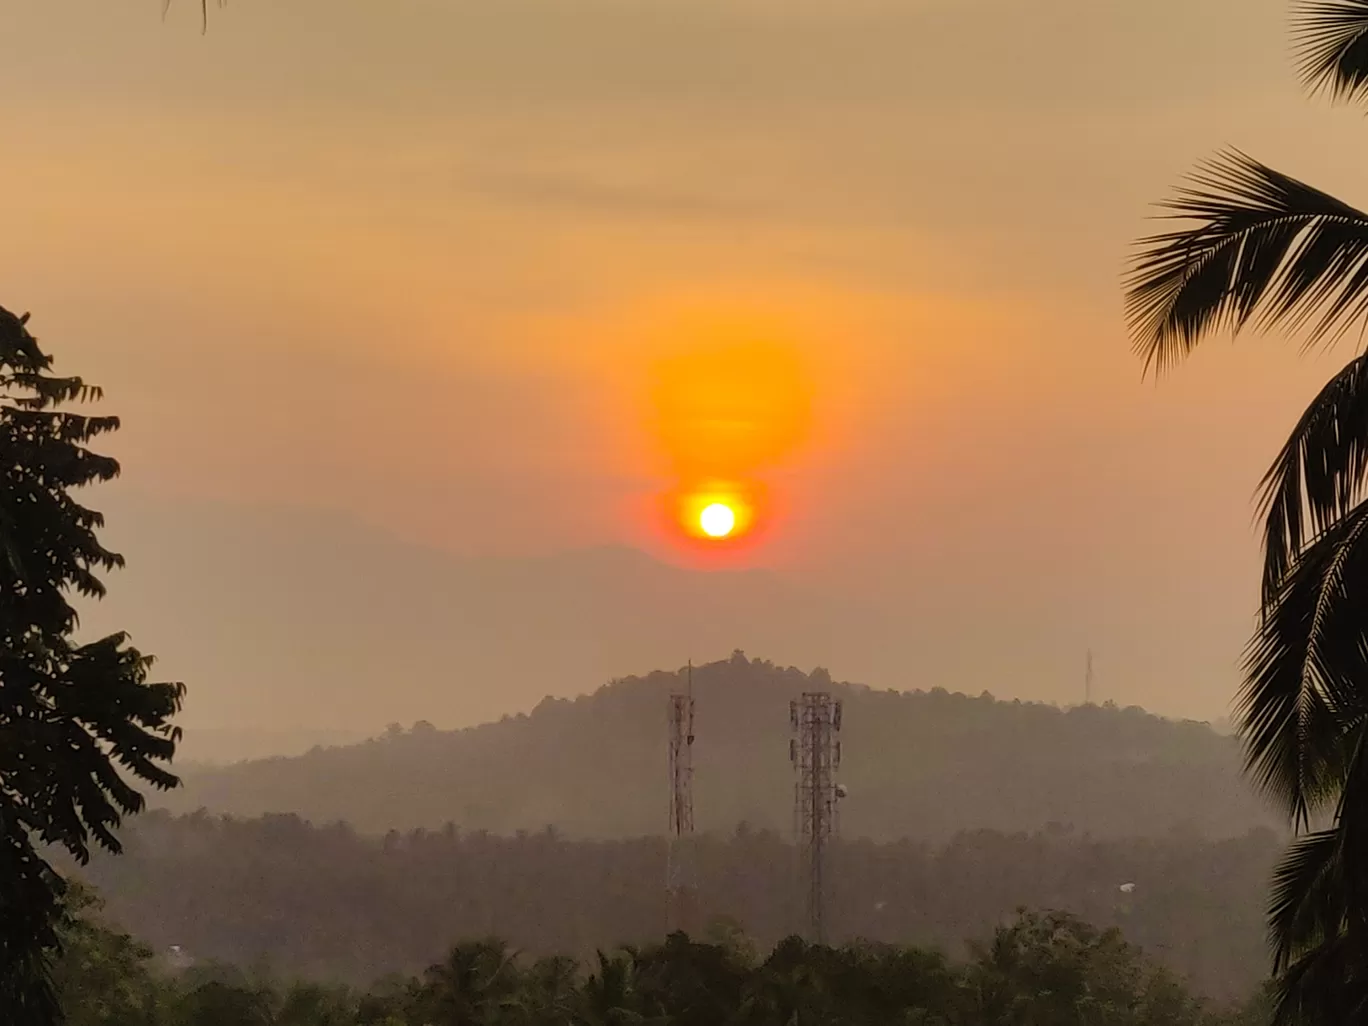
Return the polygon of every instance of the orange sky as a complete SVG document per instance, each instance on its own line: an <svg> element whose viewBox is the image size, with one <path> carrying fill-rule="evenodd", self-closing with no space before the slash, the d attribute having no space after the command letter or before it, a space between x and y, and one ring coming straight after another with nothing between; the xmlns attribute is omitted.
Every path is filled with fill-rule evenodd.
<svg viewBox="0 0 1368 1026"><path fill-rule="evenodd" d="M1251 493L1292 418L1333 364L1267 339L1212 345L1158 388L1142 382L1122 327L1118 272L1148 209L1194 161L1229 143L1351 198L1368 153L1361 115L1303 98L1288 62L1283 0L1163 0L1140 6L1081 0L800 0L392 2L329 0L229 4L200 38L197 8L178 2L163 25L156 4L12 4L0 17L10 47L0 72L11 157L0 167L0 304L27 310L65 368L102 382L124 422L125 486L168 506L201 499L348 512L385 532L464 554L525 554L620 542L684 564L702 557L661 533L660 498L695 480L737 478L758 490L766 527L738 557L935 625L942 651L926 654L928 683L1070 701L1089 644L1112 698L1210 717L1225 711L1256 592ZM691 428L698 389L727 387L737 364L766 368L759 394L708 398L751 424Z"/></svg>

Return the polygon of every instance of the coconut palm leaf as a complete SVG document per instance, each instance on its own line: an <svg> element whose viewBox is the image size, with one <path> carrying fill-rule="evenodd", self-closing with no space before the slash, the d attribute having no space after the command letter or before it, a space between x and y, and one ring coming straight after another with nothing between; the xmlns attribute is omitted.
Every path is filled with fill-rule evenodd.
<svg viewBox="0 0 1368 1026"><path fill-rule="evenodd" d="M1311 0L1298 5L1293 24L1293 36L1298 68L1306 84L1315 91L1325 91L1336 99L1368 99L1368 0Z"/></svg>
<svg viewBox="0 0 1368 1026"><path fill-rule="evenodd" d="M1276 599L1287 572L1309 537L1326 529L1363 498L1363 484L1368 472L1368 355L1352 360L1323 387L1306 409L1263 480L1260 512L1265 518L1263 605L1265 614Z"/></svg>
<svg viewBox="0 0 1368 1026"><path fill-rule="evenodd" d="M1364 952L1350 937L1342 934L1328 939L1296 959L1276 980L1274 1021L1278 1026L1311 1023L1359 1023L1368 1018L1368 988L1362 971Z"/></svg>
<svg viewBox="0 0 1368 1026"><path fill-rule="evenodd" d="M1268 916L1270 938L1275 954L1274 972L1283 972L1307 952L1341 935L1345 916L1343 878L1345 867L1343 837L1339 830L1332 828L1304 835L1293 842L1275 870Z"/></svg>
<svg viewBox="0 0 1368 1026"><path fill-rule="evenodd" d="M1308 835L1295 841L1276 869L1269 921L1277 978L1277 1019L1278 1023L1363 1022L1368 1008L1368 897L1360 868L1368 858L1368 826L1361 814L1368 799L1368 730L1360 723L1346 740L1352 754L1333 828Z"/></svg>
<svg viewBox="0 0 1368 1026"><path fill-rule="evenodd" d="M646 1022L636 985L636 956L634 952L626 951L610 955L597 951L597 969L583 983L580 990L581 1008L575 1020L579 1026L639 1026Z"/></svg>
<svg viewBox="0 0 1368 1026"><path fill-rule="evenodd" d="M1340 371L1308 406L1262 482L1260 511L1265 521L1261 619L1247 652L1238 712L1248 771L1262 789L1281 803L1298 831L1309 830L1313 816L1335 804L1333 828L1302 837L1289 849L1275 876L1269 919L1279 977L1277 1022L1368 1022L1368 797L1368 501L1368 357L1360 356ZM1143 240L1126 279L1126 311L1134 347L1148 370L1164 371L1215 330L1281 326L1306 330L1306 345L1335 340L1368 315L1368 214L1239 152L1231 151L1200 167L1165 207L1181 227ZM1301 0L1294 17L1294 42L1300 73L1309 87L1339 99L1368 100L1368 0Z"/></svg>
<svg viewBox="0 0 1368 1026"><path fill-rule="evenodd" d="M1353 730L1364 718L1368 702L1360 683L1368 677L1368 622L1362 612L1368 605L1368 503L1360 503L1306 547L1290 570L1250 644L1246 657L1244 682L1238 704L1241 731L1246 747L1247 768L1259 786L1281 804L1299 829L1308 826L1312 815L1334 801L1344 784L1352 753L1347 746Z"/></svg>
<svg viewBox="0 0 1368 1026"><path fill-rule="evenodd" d="M1234 150L1204 164L1165 206L1172 218L1196 222L1186 228L1145 238L1126 280L1126 310L1136 352L1144 358L1146 369L1164 370L1190 351L1203 336L1222 328L1240 330L1256 317L1263 327L1284 324L1294 327L1310 325L1309 343L1335 337L1368 310L1368 214Z"/></svg>

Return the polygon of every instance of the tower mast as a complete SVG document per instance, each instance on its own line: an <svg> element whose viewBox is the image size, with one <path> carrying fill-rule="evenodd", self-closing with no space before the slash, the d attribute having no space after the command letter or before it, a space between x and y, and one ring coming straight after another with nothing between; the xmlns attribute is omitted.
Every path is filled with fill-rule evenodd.
<svg viewBox="0 0 1368 1026"><path fill-rule="evenodd" d="M841 761L841 744L838 738L842 720L842 703L826 692L808 692L789 704L793 736L790 742L790 760L795 768L794 812L796 840L799 847L807 891L807 929L809 942L821 944L827 941L827 904L830 894L828 847L838 828L837 804L842 792L834 777Z"/></svg>
<svg viewBox="0 0 1368 1026"><path fill-rule="evenodd" d="M669 695L668 714L668 763L670 783L670 796L666 886L666 933L681 931L687 933L693 928L693 911L696 900L696 889L691 844L694 831L692 746L694 742L694 700L692 686L692 665L690 660L687 670L685 692L674 691Z"/></svg>

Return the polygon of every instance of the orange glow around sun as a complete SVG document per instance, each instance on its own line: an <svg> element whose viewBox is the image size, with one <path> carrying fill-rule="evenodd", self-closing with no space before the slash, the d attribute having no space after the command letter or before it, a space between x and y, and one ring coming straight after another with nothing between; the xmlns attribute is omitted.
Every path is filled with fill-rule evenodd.
<svg viewBox="0 0 1368 1026"><path fill-rule="evenodd" d="M773 521L774 507L764 479L800 445L809 431L811 392L803 365L794 347L768 339L763 327L749 323L722 325L699 326L699 340L677 347L656 363L652 394L654 433L675 484L664 496L675 536L716 553L742 551L757 542L762 529Z"/></svg>
<svg viewBox="0 0 1368 1026"><path fill-rule="evenodd" d="M641 426L639 457L647 470L634 515L649 534L648 544L684 557L691 563L723 567L747 564L788 528L792 485L807 460L833 442L825 404L817 437L817 382L839 395L845 378L834 372L844 368L831 341L846 336L844 317L813 302L811 290L764 289L758 286L744 290L697 290L659 297L608 323L603 333L633 377Z"/></svg>
<svg viewBox="0 0 1368 1026"><path fill-rule="evenodd" d="M810 426L810 389L797 354L782 345L758 340L697 344L659 361L655 369L654 404L658 439L678 471L687 476L699 474L742 480L779 462L805 438Z"/></svg>

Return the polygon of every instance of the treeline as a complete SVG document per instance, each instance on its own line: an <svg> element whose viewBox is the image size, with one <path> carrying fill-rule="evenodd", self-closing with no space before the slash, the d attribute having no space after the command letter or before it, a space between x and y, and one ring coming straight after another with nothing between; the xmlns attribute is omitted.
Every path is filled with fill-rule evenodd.
<svg viewBox="0 0 1368 1026"><path fill-rule="evenodd" d="M449 828L370 838L341 823L318 827L288 814L244 821L201 813L183 817L150 812L129 823L121 857L96 857L82 873L107 899L113 916L161 952L177 945L192 958L271 967L310 979L365 983L393 972L415 973L462 939L498 935L528 954L591 958L595 950L619 943L648 943L664 935L665 846L663 840L573 841L550 830L506 837ZM832 849L831 937L955 949L964 936L986 935L1018 906L1065 909L1103 927L1116 927L1209 998L1227 999L1251 992L1267 969L1263 916L1266 888L1280 842L1268 831L1219 842L1185 836L1125 841L1093 840L1058 829L1030 834L964 833L944 844L844 842ZM743 826L728 835L700 835L694 852L700 896L696 927L726 919L737 923L765 951L802 926L794 850L780 835Z"/></svg>
<svg viewBox="0 0 1368 1026"><path fill-rule="evenodd" d="M390 977L364 990L307 983L280 984L266 974L213 964L168 972L147 947L96 920L89 906L65 930L66 950L54 973L70 1026L622 1026L633 1023L684 1026L994 1026L1004 1023L1105 1023L1109 1026L1266 1026L1271 1006L1263 991L1219 1007L1195 998L1172 973L1145 957L1115 930L1100 931L1067 914L1020 912L957 960L935 950L864 942L825 948L787 937L763 958L745 936L733 932L702 943L676 933L657 945L598 953L583 965L568 957L529 958L494 940L458 944L419 975Z"/></svg>
<svg viewBox="0 0 1368 1026"><path fill-rule="evenodd" d="M806 690L830 690L845 701L843 781L850 790L842 812L845 835L891 841L907 837L943 842L964 829L1033 830L1055 821L1096 837L1160 836L1183 827L1214 837L1234 837L1260 826L1280 826L1242 777L1240 744L1200 723L1169 721L1138 710L1095 705L1069 709L940 691L903 693L837 683L822 669L806 673L740 654L692 670L696 700L695 803L699 829L729 830L740 820L784 831L790 829L793 779L788 757L788 702ZM578 700L546 699L533 712L465 730L445 732L423 722L362 744L317 749L300 757L263 760L213 770L185 768L185 786L157 800L182 814L200 808L241 816L290 811L316 822L344 820L367 832L440 827L451 820L464 829L508 833L552 824L572 837L639 837L664 830L665 696L687 685L683 671L622 679Z"/></svg>

